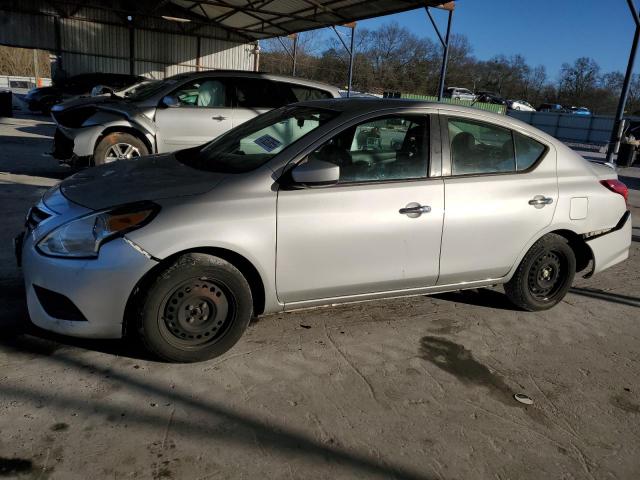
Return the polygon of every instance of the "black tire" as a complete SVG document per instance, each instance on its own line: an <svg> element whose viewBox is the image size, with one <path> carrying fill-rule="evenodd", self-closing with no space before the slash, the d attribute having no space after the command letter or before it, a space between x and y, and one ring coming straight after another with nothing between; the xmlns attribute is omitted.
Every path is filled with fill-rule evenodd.
<svg viewBox="0 0 640 480"><path fill-rule="evenodd" d="M94 165L102 165L108 163L117 159L111 157L115 149L119 149L124 154L127 150L126 146L131 147L130 155L119 159L134 159L140 156L147 155L149 152L147 146L143 141L131 134L120 132L113 132L102 138L96 147L94 154Z"/></svg>
<svg viewBox="0 0 640 480"><path fill-rule="evenodd" d="M527 311L537 311L549 309L554 306L562 300L570 288L576 271L576 263L575 254L565 238L556 234L547 234L537 241L526 254L509 282L504 285L506 295L513 304Z"/></svg>
<svg viewBox="0 0 640 480"><path fill-rule="evenodd" d="M199 253L190 253L178 257L175 262L159 274L157 278L148 286L139 303L137 331L143 343L148 350L164 360L172 362L197 362L220 356L237 343L249 324L253 311L252 293L249 284L240 271L228 262L217 257Z"/></svg>

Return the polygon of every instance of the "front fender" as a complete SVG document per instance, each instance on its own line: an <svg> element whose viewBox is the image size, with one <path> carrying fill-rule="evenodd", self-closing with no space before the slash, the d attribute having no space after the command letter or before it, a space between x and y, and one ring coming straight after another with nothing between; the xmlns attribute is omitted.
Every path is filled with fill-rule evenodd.
<svg viewBox="0 0 640 480"><path fill-rule="evenodd" d="M134 130L145 138L148 144L152 146L152 153L156 152L156 145L155 141L157 129L154 123L149 119L141 115L129 116L119 112L99 109L96 113L87 119L82 126L84 128L95 127L90 129L92 133L87 139L91 145L84 144L83 149L86 153L81 154L76 151L77 156L92 155L96 144L100 137L109 132L118 130L127 131ZM95 134L96 130L99 133Z"/></svg>

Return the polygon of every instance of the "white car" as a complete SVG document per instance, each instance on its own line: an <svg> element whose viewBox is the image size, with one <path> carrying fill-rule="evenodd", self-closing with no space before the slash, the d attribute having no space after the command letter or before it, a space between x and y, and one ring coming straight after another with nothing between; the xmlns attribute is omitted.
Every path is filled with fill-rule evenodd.
<svg viewBox="0 0 640 480"><path fill-rule="evenodd" d="M535 112L536 110L531 104L523 100L508 100L507 103L509 109L513 110L531 112Z"/></svg>
<svg viewBox="0 0 640 480"><path fill-rule="evenodd" d="M468 89L459 87L450 87L445 90L444 97L448 98L460 100L474 101L476 99L476 95Z"/></svg>

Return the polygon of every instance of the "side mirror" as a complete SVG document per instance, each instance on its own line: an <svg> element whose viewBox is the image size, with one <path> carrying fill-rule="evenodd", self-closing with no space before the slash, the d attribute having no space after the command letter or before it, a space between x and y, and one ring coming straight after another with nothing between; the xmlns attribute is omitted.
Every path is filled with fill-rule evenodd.
<svg viewBox="0 0 640 480"><path fill-rule="evenodd" d="M311 159L304 163L295 167L292 171L292 178L295 183L311 186L316 186L331 185L338 182L340 174L340 168L335 164L321 160Z"/></svg>
<svg viewBox="0 0 640 480"><path fill-rule="evenodd" d="M163 105L170 108L179 106L179 102L178 98L172 95L168 95L164 97L163 96L162 103Z"/></svg>

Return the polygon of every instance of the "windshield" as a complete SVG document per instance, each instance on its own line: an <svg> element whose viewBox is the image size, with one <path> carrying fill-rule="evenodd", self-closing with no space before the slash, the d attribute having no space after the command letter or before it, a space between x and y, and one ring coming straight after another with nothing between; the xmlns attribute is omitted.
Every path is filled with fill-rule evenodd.
<svg viewBox="0 0 640 480"><path fill-rule="evenodd" d="M189 74L179 74L160 81L153 81L150 83L142 85L134 90L135 92L126 96L126 100L136 102L148 99L169 86L175 85L180 81L189 76Z"/></svg>
<svg viewBox="0 0 640 480"><path fill-rule="evenodd" d="M227 133L202 147L182 151L175 154L178 161L198 169L223 173L244 173L255 169L264 164L276 155L292 144L337 116L339 112L323 109L308 107L283 107L257 117L231 130Z"/></svg>

